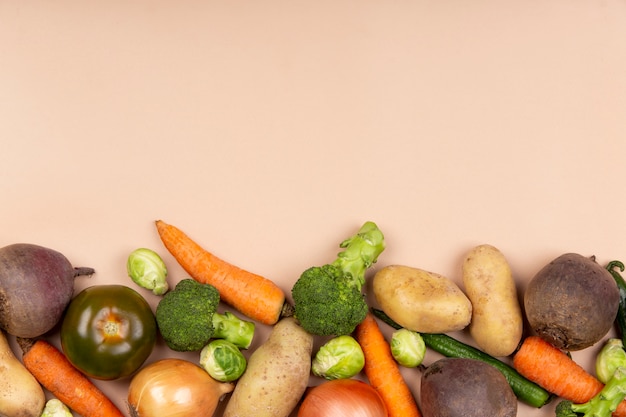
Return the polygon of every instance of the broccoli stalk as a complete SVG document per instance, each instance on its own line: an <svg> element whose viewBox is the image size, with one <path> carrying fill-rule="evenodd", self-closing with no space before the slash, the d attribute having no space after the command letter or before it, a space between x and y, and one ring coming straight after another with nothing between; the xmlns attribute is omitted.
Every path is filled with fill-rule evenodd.
<svg viewBox="0 0 626 417"><path fill-rule="evenodd" d="M248 348L252 341L255 329L254 322L245 321L228 312L221 314L217 312L220 301L219 291L211 285L198 282L192 279L183 279L173 289L165 294L157 306L155 316L160 333L168 346L173 350L183 352L200 350L212 339L224 339L241 348Z"/></svg>
<svg viewBox="0 0 626 417"><path fill-rule="evenodd" d="M294 303L294 315L302 327L311 334L324 336L335 335L346 335L352 333L357 325L365 318L368 308L362 289L365 283L365 274L367 269L372 266L385 248L384 236L375 223L367 221L356 234L345 240L339 245L343 250L332 263L321 266L312 267L303 272L292 288L292 296Z"/></svg>
<svg viewBox="0 0 626 417"><path fill-rule="evenodd" d="M611 369L613 373L599 393L587 402L582 404L574 404L572 401L566 400L559 403L556 408L556 417L610 417L626 396L626 367L623 366L623 356L614 349L618 347L623 350L623 346L620 339L611 339L601 351L596 359L597 365L605 371ZM617 344L613 343L617 340Z"/></svg>
<svg viewBox="0 0 626 417"><path fill-rule="evenodd" d="M242 320L230 312L224 312L223 314L217 313L213 313L212 320L214 329L212 339L222 339L230 342L240 349L248 349L252 341L255 329L255 325L254 322Z"/></svg>

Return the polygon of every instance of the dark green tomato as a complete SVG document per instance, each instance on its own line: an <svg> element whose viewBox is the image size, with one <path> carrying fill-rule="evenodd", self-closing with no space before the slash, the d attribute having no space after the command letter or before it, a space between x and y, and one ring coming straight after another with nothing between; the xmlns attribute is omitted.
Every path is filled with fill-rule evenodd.
<svg viewBox="0 0 626 417"><path fill-rule="evenodd" d="M61 327L61 343L64 353L73 365L87 375L96 379L111 380L131 375L144 363L155 347L157 335L157 327L154 315L147 301L136 291L123 285L97 285L85 289L72 299L66 311Z"/></svg>

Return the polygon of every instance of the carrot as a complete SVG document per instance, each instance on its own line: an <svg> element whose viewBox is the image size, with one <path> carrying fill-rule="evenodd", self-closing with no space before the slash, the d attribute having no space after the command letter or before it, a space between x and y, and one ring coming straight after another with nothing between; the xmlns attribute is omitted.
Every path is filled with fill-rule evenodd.
<svg viewBox="0 0 626 417"><path fill-rule="evenodd" d="M378 391L386 405L389 417L422 417L418 406L406 382L400 372L399 366L393 357L388 343L385 339L373 315L369 312L365 319L355 328L355 337L361 346L365 357L364 371L371 385Z"/></svg>
<svg viewBox="0 0 626 417"><path fill-rule="evenodd" d="M167 249L190 276L199 282L212 285L219 290L221 299L227 304L246 316L261 323L269 325L275 324L282 316L283 311L288 305L285 301L285 294L274 282L264 277L240 268L216 256L203 248L179 229L160 220L156 220L156 225L160 238Z"/></svg>
<svg viewBox="0 0 626 417"><path fill-rule="evenodd" d="M18 342L23 352L22 359L24 365L39 382L45 388L72 410L84 417L124 417L122 413L104 393L98 388L83 374L70 363L61 351L43 339L35 340L18 338Z"/></svg>
<svg viewBox="0 0 626 417"><path fill-rule="evenodd" d="M520 347L513 357L513 366L523 376L539 385L548 391L564 399L569 400L576 404L586 403L605 387L602 382L589 373L564 352L537 336L530 336L525 338ZM622 401L612 416L617 417L626 417L626 401Z"/></svg>

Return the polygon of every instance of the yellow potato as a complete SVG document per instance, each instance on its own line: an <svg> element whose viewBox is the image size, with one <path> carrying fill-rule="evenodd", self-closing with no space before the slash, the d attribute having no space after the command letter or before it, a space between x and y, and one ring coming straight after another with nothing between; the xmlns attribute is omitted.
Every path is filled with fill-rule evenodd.
<svg viewBox="0 0 626 417"><path fill-rule="evenodd" d="M377 302L385 313L397 323L410 330L426 333L444 333L463 329L470 323L472 312L472 306L470 300L454 282L444 276L417 268L399 265L389 265L378 271L373 278L373 292Z"/></svg>
<svg viewBox="0 0 626 417"><path fill-rule="evenodd" d="M471 300L473 308L472 320L469 326L470 333L479 348L489 354L498 357L511 355L521 340L523 329L523 318L515 284L509 264L501 252L492 245L481 245L471 249L464 259L462 269L463 282L467 296Z"/></svg>
<svg viewBox="0 0 626 417"><path fill-rule="evenodd" d="M44 392L40 384L34 377L15 356L10 346L5 333L0 329L0 416L7 417L39 417L44 409L46 399Z"/></svg>

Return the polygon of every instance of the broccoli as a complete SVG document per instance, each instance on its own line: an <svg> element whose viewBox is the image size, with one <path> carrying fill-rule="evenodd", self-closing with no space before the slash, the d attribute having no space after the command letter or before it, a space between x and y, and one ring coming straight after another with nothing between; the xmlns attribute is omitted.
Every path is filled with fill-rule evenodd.
<svg viewBox="0 0 626 417"><path fill-rule="evenodd" d="M220 301L220 294L214 286L201 283L189 278L180 281L175 288L164 295L157 306L155 315L159 330L168 347L178 352L195 351L200 350L213 338L217 338L227 340L242 348L248 348L254 335L255 324L241 319L231 313L221 314L217 312Z"/></svg>
<svg viewBox="0 0 626 417"><path fill-rule="evenodd" d="M294 303L294 315L302 327L311 334L324 336L335 335L347 335L353 332L356 327L365 317L368 311L368 307L362 289L365 283L365 272L377 259L380 254L385 248L384 236L375 223L371 222L366 222L355 235L343 241L339 246L345 250L340 252L334 262L321 266L312 267L303 272L292 288L292 296Z"/></svg>
<svg viewBox="0 0 626 417"><path fill-rule="evenodd" d="M556 417L610 417L626 395L626 369L622 368L618 368L614 375L599 393L586 403L580 404L575 404L571 401L567 400L561 401L556 408Z"/></svg>

